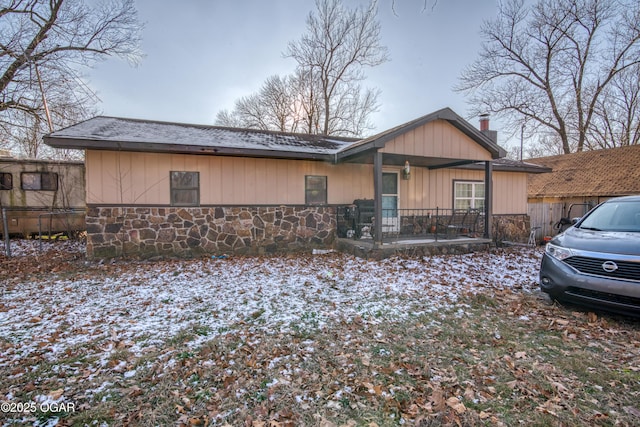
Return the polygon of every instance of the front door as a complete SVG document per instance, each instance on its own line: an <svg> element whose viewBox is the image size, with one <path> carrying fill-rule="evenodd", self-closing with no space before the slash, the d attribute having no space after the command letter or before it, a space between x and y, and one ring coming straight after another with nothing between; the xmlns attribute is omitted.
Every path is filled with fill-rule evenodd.
<svg viewBox="0 0 640 427"><path fill-rule="evenodd" d="M398 172L383 172L382 177L382 232L395 232L399 231L399 213L398 209L399 197Z"/></svg>

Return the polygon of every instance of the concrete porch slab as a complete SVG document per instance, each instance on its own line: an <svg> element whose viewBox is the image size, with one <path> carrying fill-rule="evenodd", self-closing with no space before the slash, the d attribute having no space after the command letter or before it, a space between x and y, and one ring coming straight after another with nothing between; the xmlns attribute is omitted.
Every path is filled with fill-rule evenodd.
<svg viewBox="0 0 640 427"><path fill-rule="evenodd" d="M356 240L344 238L338 238L335 244L337 250L346 253L363 258L370 259L384 259L395 255L416 256L423 256L447 254L460 254L486 250L493 245L492 239L476 238L461 238L445 240L439 239L438 240L421 238L419 239L408 239L384 241L382 245L375 245L373 241L369 239Z"/></svg>

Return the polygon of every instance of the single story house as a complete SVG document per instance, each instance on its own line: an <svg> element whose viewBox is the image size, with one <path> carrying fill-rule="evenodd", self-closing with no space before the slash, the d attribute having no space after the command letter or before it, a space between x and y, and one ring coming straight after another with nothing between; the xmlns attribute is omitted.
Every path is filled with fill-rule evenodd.
<svg viewBox="0 0 640 427"><path fill-rule="evenodd" d="M487 120L482 130L475 128L448 107L365 139L352 139L319 135L296 134L107 117L96 117L45 136L44 141L52 147L85 150L88 256L99 258L127 254L145 256L203 253L264 253L333 246L337 239L339 209L360 200L372 200L371 233L374 244L382 244L385 231L397 231L403 221L419 212L430 217L435 210L441 215L454 209L479 210L480 232L490 238L496 220L518 222L520 233L528 235L525 222L527 173L536 170L493 164L506 153L495 141L495 132L489 130Z"/></svg>
<svg viewBox="0 0 640 427"><path fill-rule="evenodd" d="M529 206L528 210L532 225L541 227L541 235L553 235L556 231L553 226L562 218L582 216L591 208L612 197L640 194L640 145L589 151L530 159L526 162L550 168L551 173L529 174L527 190Z"/></svg>

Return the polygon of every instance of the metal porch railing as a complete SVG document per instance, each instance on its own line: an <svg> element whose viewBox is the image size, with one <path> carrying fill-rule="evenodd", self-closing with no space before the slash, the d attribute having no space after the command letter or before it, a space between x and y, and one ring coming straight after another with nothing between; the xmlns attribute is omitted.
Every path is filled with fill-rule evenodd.
<svg viewBox="0 0 640 427"><path fill-rule="evenodd" d="M382 209L382 233L383 239L396 238L421 238L437 240L465 237L478 237L484 233L484 210L478 209L449 209L435 207L437 208L403 209ZM359 206L355 204L338 208L338 236L357 239L366 239L374 237L374 229L375 219L372 205Z"/></svg>

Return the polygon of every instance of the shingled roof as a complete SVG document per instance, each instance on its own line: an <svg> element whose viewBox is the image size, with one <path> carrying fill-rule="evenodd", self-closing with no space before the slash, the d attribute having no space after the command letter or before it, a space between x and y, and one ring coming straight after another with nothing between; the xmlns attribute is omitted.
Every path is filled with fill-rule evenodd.
<svg viewBox="0 0 640 427"><path fill-rule="evenodd" d="M54 147L67 148L116 149L126 151L141 151L198 154L214 153L219 154L294 158L333 159L336 153L359 139L319 135L286 133L270 131L175 123L112 117L98 116L50 134L44 137L46 143Z"/></svg>
<svg viewBox="0 0 640 427"><path fill-rule="evenodd" d="M191 154L209 154L274 158L305 159L321 160L335 162L348 161L351 157L374 152L397 135L434 120L446 120L489 152L494 159L505 156L505 151L487 136L471 125L447 107L366 139L349 138L311 134L300 134L248 129L242 129L134 119L98 116L54 132L44 137L44 142L53 147L60 148Z"/></svg>
<svg viewBox="0 0 640 427"><path fill-rule="evenodd" d="M630 146L617 148L576 153L532 159L526 161L553 169L551 173L537 174L528 174L528 198L545 197L602 197L640 194L640 146Z"/></svg>
<svg viewBox="0 0 640 427"><path fill-rule="evenodd" d="M351 160L359 155L359 161L373 160L363 156L374 152L398 135L435 120L444 120L448 122L489 152L495 161L496 170L536 173L548 171L536 165L499 159L507 153L488 136L468 123L448 107L437 111L365 139L350 138L312 134L301 134L249 129L245 129L101 116L92 118L44 136L45 143L55 148L76 149L107 150L185 154L207 154L269 158L304 159L322 160L336 163ZM441 166L446 159L422 158L411 163L424 166ZM402 166L407 158L403 155L398 164ZM394 162L392 158L386 158L386 162ZM485 166L467 165L472 168Z"/></svg>

